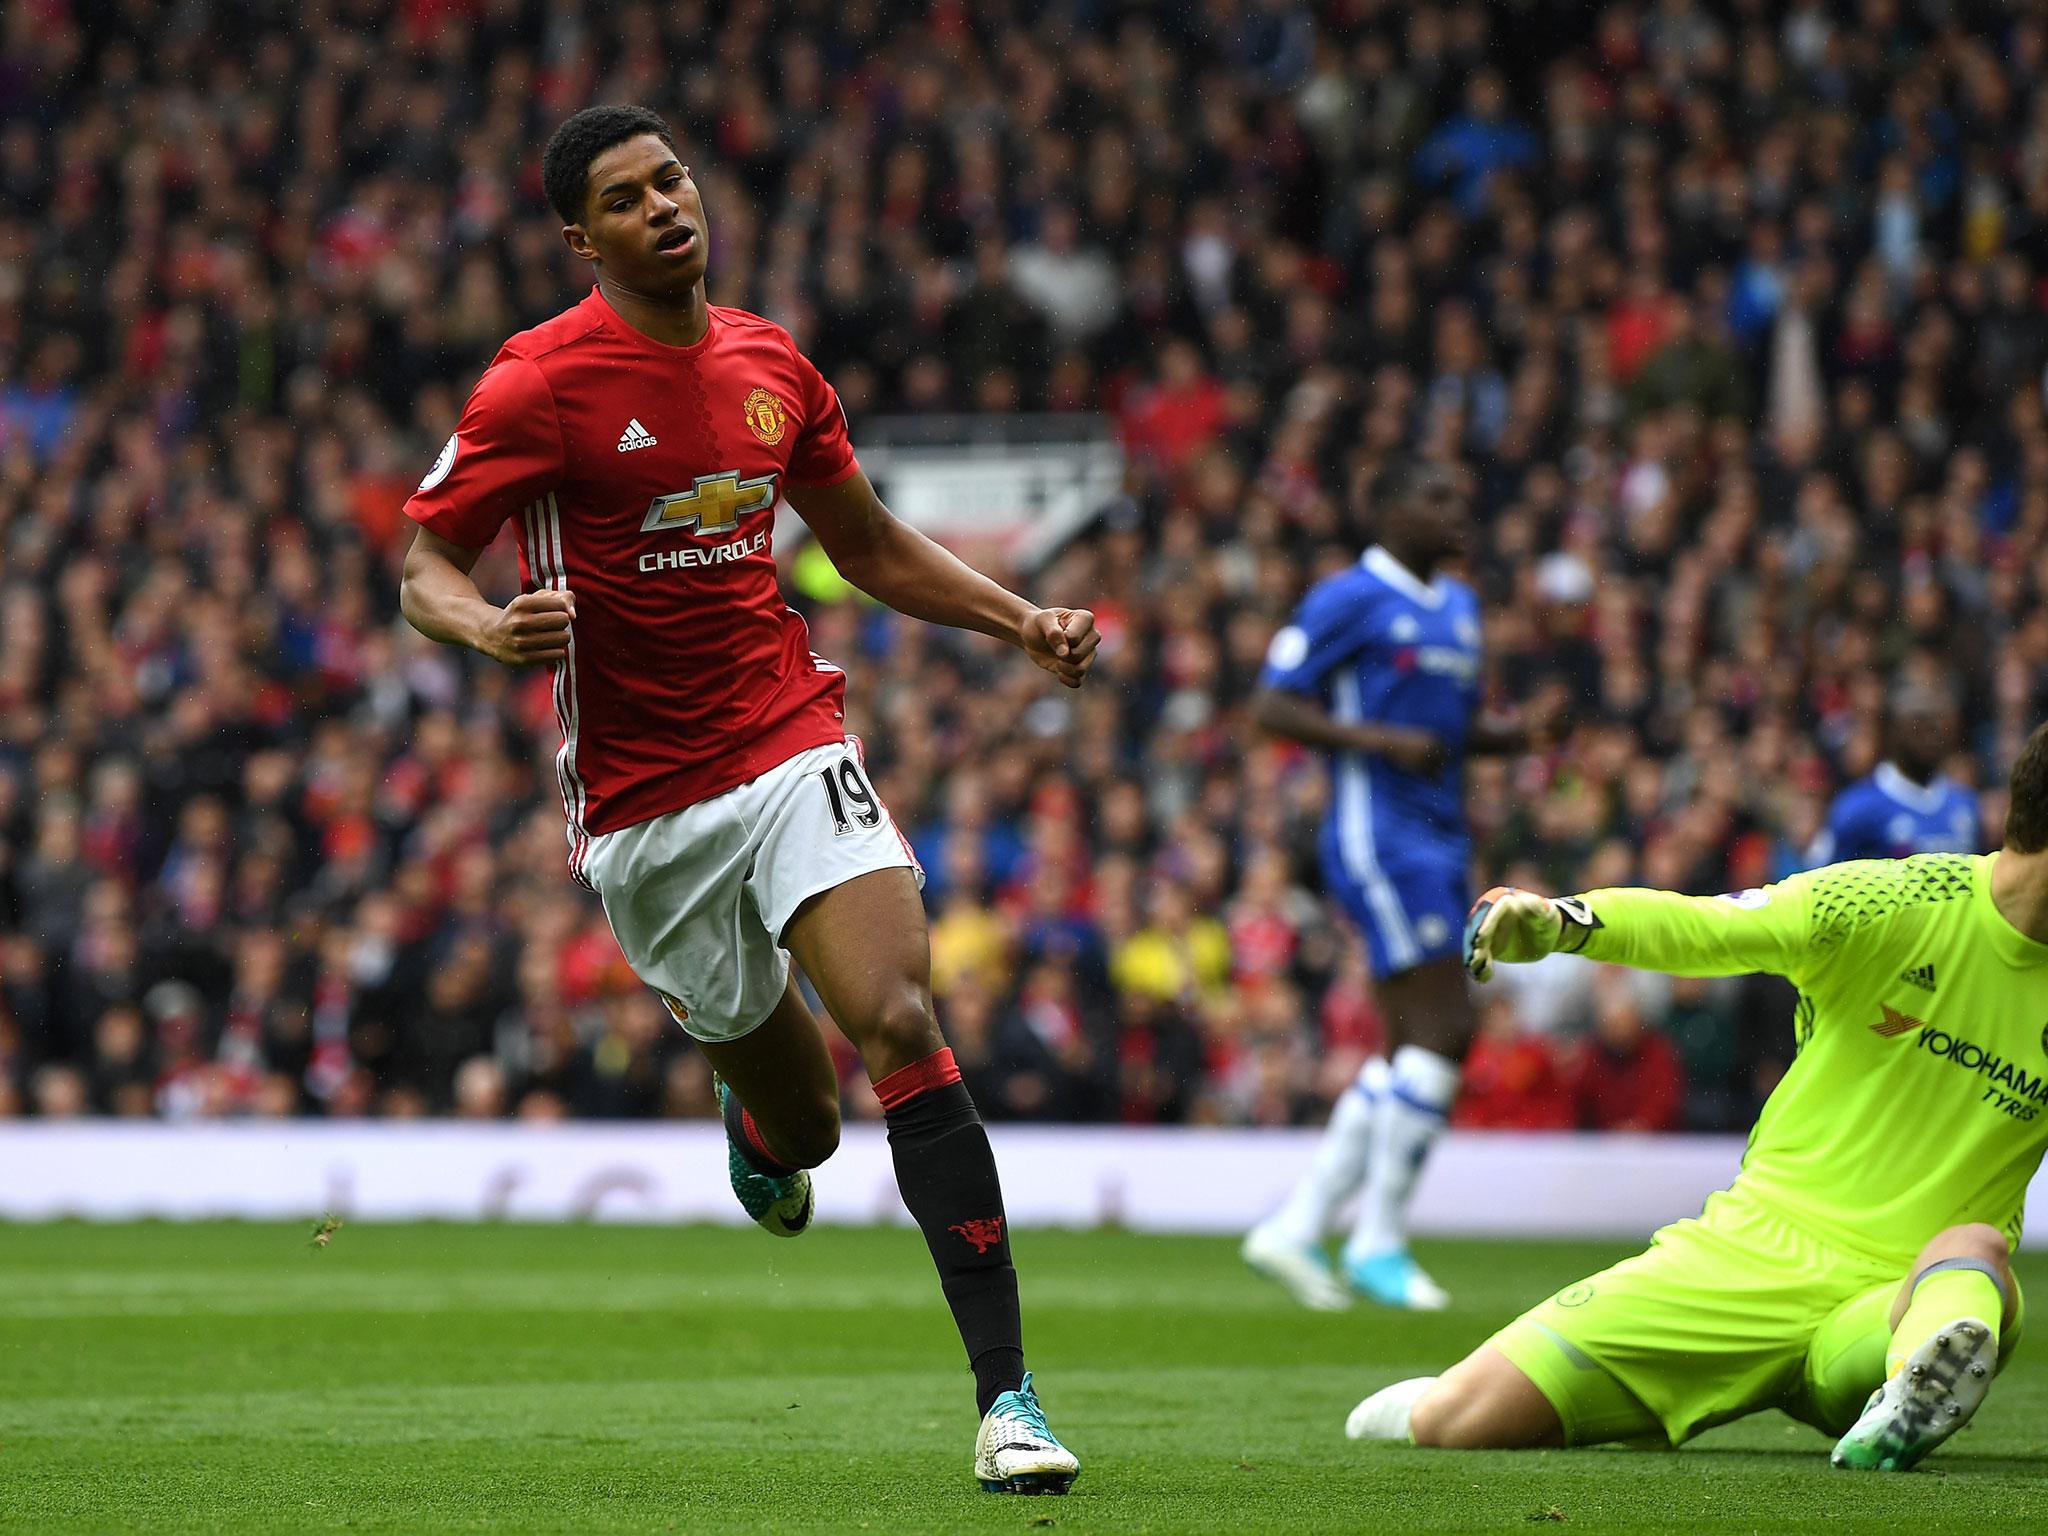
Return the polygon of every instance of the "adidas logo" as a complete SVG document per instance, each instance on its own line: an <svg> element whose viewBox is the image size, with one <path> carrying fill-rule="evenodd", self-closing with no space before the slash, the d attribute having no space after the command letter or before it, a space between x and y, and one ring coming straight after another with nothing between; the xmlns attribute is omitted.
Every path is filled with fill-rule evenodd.
<svg viewBox="0 0 2048 1536"><path fill-rule="evenodd" d="M624 453L657 445L657 439L634 417L622 434L617 445L617 452Z"/></svg>
<svg viewBox="0 0 2048 1536"><path fill-rule="evenodd" d="M1935 970L1931 964L1924 964L1903 972L1900 977L1902 981L1930 993L1936 992Z"/></svg>

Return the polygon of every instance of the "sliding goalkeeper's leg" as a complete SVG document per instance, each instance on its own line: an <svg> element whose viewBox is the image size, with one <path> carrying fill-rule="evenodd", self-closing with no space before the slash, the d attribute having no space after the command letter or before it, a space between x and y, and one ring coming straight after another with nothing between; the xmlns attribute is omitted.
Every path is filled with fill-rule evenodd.
<svg viewBox="0 0 2048 1536"><path fill-rule="evenodd" d="M1884 1380L1871 1394L1862 1414L1837 1444L1832 1458L1836 1467L1885 1471L1909 1469L1970 1421L1985 1399L2001 1362L2002 1338L2008 1355L2019 1326L2019 1296L2002 1235L1987 1225L1973 1224L1949 1229L1930 1243L1892 1304Z"/></svg>

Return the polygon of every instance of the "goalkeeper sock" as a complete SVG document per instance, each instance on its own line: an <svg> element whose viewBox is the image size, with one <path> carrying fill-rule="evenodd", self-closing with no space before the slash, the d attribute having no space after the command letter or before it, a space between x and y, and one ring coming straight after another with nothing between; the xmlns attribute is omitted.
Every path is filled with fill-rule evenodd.
<svg viewBox="0 0 2048 1536"><path fill-rule="evenodd" d="M1384 1057L1368 1057L1354 1080L1339 1097L1309 1169L1269 1224L1299 1247L1321 1244L1338 1209L1355 1194L1364 1180L1372 1149L1372 1133L1378 1102L1383 1098L1390 1068Z"/></svg>
<svg viewBox="0 0 2048 1536"><path fill-rule="evenodd" d="M942 1049L885 1077L873 1086L884 1109L897 1180L904 1203L922 1230L976 1379L978 1409L984 1416L1000 1393L1020 1387L1024 1375L1018 1283L1011 1256L1001 1191L990 1141L949 1049Z"/></svg>
<svg viewBox="0 0 2048 1536"><path fill-rule="evenodd" d="M1355 1263L1406 1247L1405 1212L1430 1151L1442 1133L1462 1075L1458 1062L1412 1044L1398 1048L1390 1064L1386 1088L1377 1105L1368 1173L1353 1234L1345 1247L1345 1259Z"/></svg>
<svg viewBox="0 0 2048 1536"><path fill-rule="evenodd" d="M1974 1318L1989 1325L1995 1350L2004 1303L2002 1283L1990 1265L1979 1259L1960 1257L1937 1261L1921 1272L1899 1326L1894 1330L1886 1360L1886 1378L1898 1372L1909 1357L1930 1338L1959 1319Z"/></svg>

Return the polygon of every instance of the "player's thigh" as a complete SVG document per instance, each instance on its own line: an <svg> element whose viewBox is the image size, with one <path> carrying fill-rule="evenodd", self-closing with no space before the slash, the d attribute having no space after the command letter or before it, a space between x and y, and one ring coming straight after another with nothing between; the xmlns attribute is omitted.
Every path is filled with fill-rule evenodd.
<svg viewBox="0 0 2048 1536"><path fill-rule="evenodd" d="M1888 1280L1869 1285L1830 1311L1815 1330L1807 1350L1799 1388L1783 1405L1787 1413L1831 1435L1839 1436L1855 1423L1871 1394L1884 1382L1889 1349L1894 1329L1892 1315L1899 1285ZM2002 1371L2020 1343L2024 1322L2024 1299L2015 1278L2012 1321L2000 1329L1998 1367Z"/></svg>
<svg viewBox="0 0 2048 1536"><path fill-rule="evenodd" d="M1722 1216L1717 1227L1712 1205L1707 1219L1680 1222L1659 1232L1648 1250L1566 1288L1527 1313L1495 1343L1554 1397L1573 1443L1584 1443L1592 1428L1572 1422L1575 1383L1598 1384L1580 1358L1603 1371L1647 1411L1669 1443L1678 1444L1704 1428L1778 1404L1797 1386L1807 1343L1830 1295L1815 1278L1821 1268L1808 1253L1780 1253L1776 1228ZM1636 1434L1599 1426L1608 1438L1637 1438ZM1553 1355L1537 1348L1547 1340Z"/></svg>
<svg viewBox="0 0 2048 1536"><path fill-rule="evenodd" d="M944 1046L931 999L929 937L914 878L906 869L890 868L866 872L807 899L785 931L786 940L834 1021L856 1046L871 1079L878 1080L930 1056Z"/></svg>
<svg viewBox="0 0 2048 1536"><path fill-rule="evenodd" d="M1458 1062L1471 1047L1477 1020L1468 978L1459 957L1437 957L1376 983L1375 996L1386 1022L1389 1043L1394 1046L1417 1046Z"/></svg>
<svg viewBox="0 0 2048 1536"><path fill-rule="evenodd" d="M860 1048L871 1073L877 1075L925 1056L940 1045L931 1009L929 936L921 898L922 870L862 768L856 743L813 750L786 765L755 829L757 847L750 882L765 923L795 955L834 1020Z"/></svg>
<svg viewBox="0 0 2048 1536"><path fill-rule="evenodd" d="M1492 1363L1492 1377L1511 1369L1521 1380L1512 1391L1497 1380L1489 1380L1496 1418L1516 1431L1514 1438L1486 1442L1515 1447L1666 1441L1664 1428L1657 1416L1610 1372L1560 1334L1525 1314L1503 1329L1458 1367ZM1532 1393L1543 1402L1545 1412L1538 1414L1528 1399ZM1446 1374L1445 1384L1452 1383L1455 1372Z"/></svg>
<svg viewBox="0 0 2048 1536"><path fill-rule="evenodd" d="M758 1028L783 999L789 964L762 922L746 878L750 857L748 823L737 792L596 837L584 865L629 965L644 982L659 992L682 1027L700 1043L734 1040Z"/></svg>

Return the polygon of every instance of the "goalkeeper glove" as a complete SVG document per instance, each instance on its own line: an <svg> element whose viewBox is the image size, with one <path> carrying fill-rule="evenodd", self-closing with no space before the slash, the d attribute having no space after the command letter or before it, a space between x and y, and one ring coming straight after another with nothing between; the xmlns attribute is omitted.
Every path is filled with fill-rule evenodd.
<svg viewBox="0 0 2048 1536"><path fill-rule="evenodd" d="M1464 940L1464 958L1467 970L1477 981L1489 981L1494 962L1526 963L1560 950L1577 953L1601 923L1581 898L1552 898L1511 887L1493 887L1476 902L1469 915Z"/></svg>

